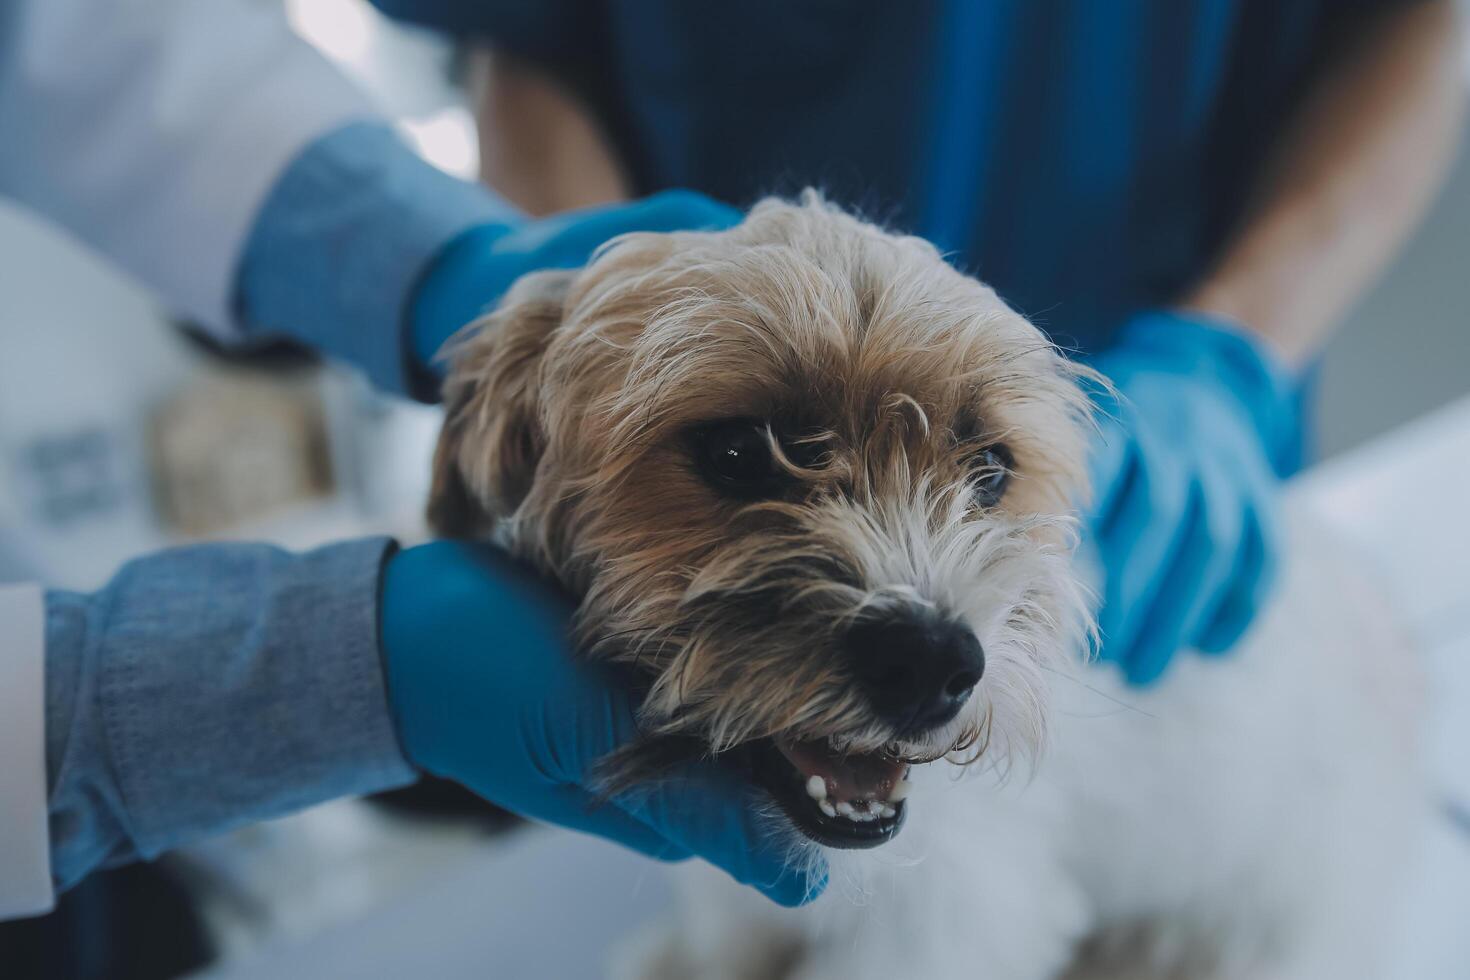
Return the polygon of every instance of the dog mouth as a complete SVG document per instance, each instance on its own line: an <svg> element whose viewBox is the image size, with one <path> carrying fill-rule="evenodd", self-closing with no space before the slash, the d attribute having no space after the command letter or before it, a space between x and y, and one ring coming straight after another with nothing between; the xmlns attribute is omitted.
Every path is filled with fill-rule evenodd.
<svg viewBox="0 0 1470 980"><path fill-rule="evenodd" d="M827 741L774 738L761 741L755 748L754 774L798 830L816 843L839 849L857 849L877 847L895 837L906 819L905 799L909 790L909 763L884 752L856 753L840 752Z"/></svg>

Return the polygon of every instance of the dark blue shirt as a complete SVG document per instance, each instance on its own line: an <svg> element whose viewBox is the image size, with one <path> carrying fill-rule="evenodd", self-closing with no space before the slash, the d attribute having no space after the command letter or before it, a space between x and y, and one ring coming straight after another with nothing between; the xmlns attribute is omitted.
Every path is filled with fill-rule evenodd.
<svg viewBox="0 0 1470 980"><path fill-rule="evenodd" d="M1346 0L772 0L709 3L674 0L517 2L513 0L380 0L391 13L489 37L498 45L548 67L598 113L640 193L682 185L737 204L815 184L836 200L891 226L930 238L1063 343L1096 350L1131 311L1171 302L1204 272L1242 213L1263 158L1337 32L1372 3Z"/></svg>

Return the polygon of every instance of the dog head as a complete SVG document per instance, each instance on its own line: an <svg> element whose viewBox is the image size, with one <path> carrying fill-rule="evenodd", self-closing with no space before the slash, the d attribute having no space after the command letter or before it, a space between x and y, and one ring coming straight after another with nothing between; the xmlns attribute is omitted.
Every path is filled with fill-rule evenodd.
<svg viewBox="0 0 1470 980"><path fill-rule="evenodd" d="M627 752L622 776L637 779L640 753L663 740L740 755L800 831L831 847L871 846L891 838L904 820L907 765L939 759L1007 758L1035 749L1044 732L1044 669L1079 652L1088 617L1070 566L1070 511L1084 488L1086 402L1072 364L988 288L950 268L930 244L865 224L809 195L798 204L764 201L735 229L717 233L633 234L611 243L585 270L531 274L453 348L430 514L438 531L464 535L492 529L580 596L579 638L591 655L632 664L651 684L641 714L649 742Z"/></svg>

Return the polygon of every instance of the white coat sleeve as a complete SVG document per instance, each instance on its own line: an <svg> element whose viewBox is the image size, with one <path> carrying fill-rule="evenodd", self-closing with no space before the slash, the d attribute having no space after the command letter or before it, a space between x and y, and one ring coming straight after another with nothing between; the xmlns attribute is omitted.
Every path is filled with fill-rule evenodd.
<svg viewBox="0 0 1470 980"><path fill-rule="evenodd" d="M45 752L44 621L43 595L39 586L0 586L0 920L43 913L53 906L53 889L49 858L47 779Z"/></svg>
<svg viewBox="0 0 1470 980"><path fill-rule="evenodd" d="M172 310L221 335L231 332L236 268L256 212L281 172L312 140L344 124L376 115L364 96L317 52L290 32L280 4L251 0L7 0L0 4L0 192L54 220L154 289Z"/></svg>

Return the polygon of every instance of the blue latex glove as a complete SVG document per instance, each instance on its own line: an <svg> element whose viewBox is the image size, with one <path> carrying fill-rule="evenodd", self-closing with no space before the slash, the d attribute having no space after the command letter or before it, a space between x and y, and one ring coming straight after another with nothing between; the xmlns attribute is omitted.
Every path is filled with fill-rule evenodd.
<svg viewBox="0 0 1470 980"><path fill-rule="evenodd" d="M667 191L634 202L569 212L515 226L502 224L482 225L458 236L434 260L414 295L411 309L411 349L419 365L435 370L435 357L449 337L490 308L521 275L537 270L582 267L598 247L620 234L637 231L721 230L736 225L743 217L742 213L692 191Z"/></svg>
<svg viewBox="0 0 1470 980"><path fill-rule="evenodd" d="M405 752L416 767L462 783L485 798L522 815L609 838L657 859L678 860L697 854L781 904L795 906L816 897L826 886L825 868L810 873L785 864L786 847L755 812L753 794L743 779L711 762L694 763L679 777L631 798L600 802L588 785L593 765L637 734L636 699L610 670L576 660L566 636L573 607L566 596L494 547L441 541L406 550L390 559L382 580L381 637L391 703Z"/></svg>
<svg viewBox="0 0 1470 980"><path fill-rule="evenodd" d="M1292 379L1259 344L1232 328L1183 313L1156 310L1134 318L1119 334L1115 346L1091 361L1116 386L1116 395L1097 393L1101 434L1092 459L1096 503L1086 522L1104 574L1101 612L1102 659L1119 663L1131 684L1146 684L1158 678L1176 651L1185 645L1213 655L1227 651L1244 633L1267 594L1273 580L1278 469L1274 464L1295 441L1299 422Z"/></svg>

